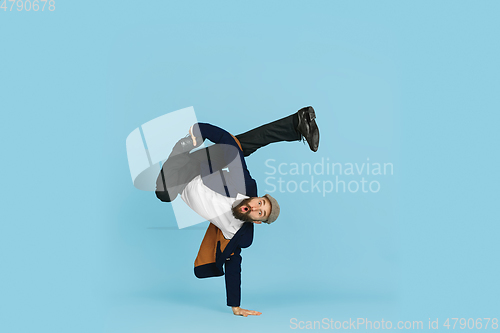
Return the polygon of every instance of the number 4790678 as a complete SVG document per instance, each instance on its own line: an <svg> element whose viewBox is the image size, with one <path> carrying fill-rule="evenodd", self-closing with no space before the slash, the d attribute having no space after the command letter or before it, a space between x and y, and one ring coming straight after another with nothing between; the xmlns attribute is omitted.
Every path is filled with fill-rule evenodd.
<svg viewBox="0 0 500 333"><path fill-rule="evenodd" d="M38 11L41 10L43 12L48 1L49 5L49 11L55 11L55 0L32 0L34 1L28 0L3 0L1 6L0 4L0 8L7 12L7 2L11 3L9 11L13 10L15 3L17 11Z"/></svg>

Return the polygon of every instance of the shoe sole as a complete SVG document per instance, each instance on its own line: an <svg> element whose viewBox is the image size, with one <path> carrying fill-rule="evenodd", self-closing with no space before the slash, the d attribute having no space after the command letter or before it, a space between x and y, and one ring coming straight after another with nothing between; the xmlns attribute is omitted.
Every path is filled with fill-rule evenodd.
<svg viewBox="0 0 500 333"><path fill-rule="evenodd" d="M307 114L308 119L309 117L308 121L310 124L314 124L318 131L318 142L319 140L319 129L315 121L316 117L315 111L313 107L311 106L309 106L302 109L308 108L307 109L304 113ZM317 151L319 148L319 141L317 146L315 150L308 142L310 148L313 152L317 152Z"/></svg>

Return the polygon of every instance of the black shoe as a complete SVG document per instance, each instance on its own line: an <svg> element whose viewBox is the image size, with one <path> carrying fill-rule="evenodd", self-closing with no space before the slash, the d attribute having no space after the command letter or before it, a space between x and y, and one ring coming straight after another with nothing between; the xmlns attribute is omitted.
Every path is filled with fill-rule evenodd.
<svg viewBox="0 0 500 333"><path fill-rule="evenodd" d="M155 191L155 193L158 199L163 202L171 202L177 197L177 193L172 199L170 196L168 192L169 191Z"/></svg>
<svg viewBox="0 0 500 333"><path fill-rule="evenodd" d="M307 141L311 150L315 153L318 149L319 143L319 130L317 125L315 121L316 116L313 107L309 106L310 107L305 107L301 109L297 112L298 116L298 123L297 130Z"/></svg>

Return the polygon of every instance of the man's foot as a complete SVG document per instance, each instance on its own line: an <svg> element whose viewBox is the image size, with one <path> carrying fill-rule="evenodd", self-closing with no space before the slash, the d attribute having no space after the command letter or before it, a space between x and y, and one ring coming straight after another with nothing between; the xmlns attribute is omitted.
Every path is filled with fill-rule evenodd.
<svg viewBox="0 0 500 333"><path fill-rule="evenodd" d="M317 125L315 121L316 116L313 107L309 106L303 108L298 111L298 123L297 130L307 141L311 150L315 153L318 149L319 143L319 130Z"/></svg>

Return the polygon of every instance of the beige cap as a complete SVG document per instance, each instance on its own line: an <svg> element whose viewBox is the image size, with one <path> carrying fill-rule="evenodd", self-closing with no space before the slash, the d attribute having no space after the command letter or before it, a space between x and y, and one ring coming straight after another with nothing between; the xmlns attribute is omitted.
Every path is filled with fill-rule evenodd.
<svg viewBox="0 0 500 333"><path fill-rule="evenodd" d="M266 221L262 221L269 224L273 222L278 218L280 211L280 207L277 201L271 195L267 194L263 196L265 197L270 201L271 205L271 212L267 220Z"/></svg>

